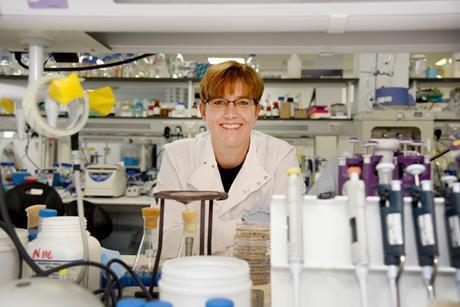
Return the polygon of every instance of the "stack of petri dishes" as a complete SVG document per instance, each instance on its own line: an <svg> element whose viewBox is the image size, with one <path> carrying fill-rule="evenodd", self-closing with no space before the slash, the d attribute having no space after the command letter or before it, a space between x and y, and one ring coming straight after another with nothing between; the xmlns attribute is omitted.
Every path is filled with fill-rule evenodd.
<svg viewBox="0 0 460 307"><path fill-rule="evenodd" d="M263 285L270 282L270 229L269 225L263 224L251 224L243 222L244 223L237 224L234 239L234 256L241 259L245 260L249 263L251 270L250 275L253 285Z"/></svg>

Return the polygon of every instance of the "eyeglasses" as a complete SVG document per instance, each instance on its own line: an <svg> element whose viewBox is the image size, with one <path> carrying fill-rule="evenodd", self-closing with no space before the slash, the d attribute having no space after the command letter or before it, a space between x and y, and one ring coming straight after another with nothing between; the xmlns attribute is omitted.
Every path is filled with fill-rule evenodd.
<svg viewBox="0 0 460 307"><path fill-rule="evenodd" d="M206 99L204 102L208 104L211 108L216 109L223 109L229 106L230 103L233 103L235 107L236 108L240 110L245 110L250 109L255 106L258 102L257 100L252 98L243 97L232 101L228 100L224 98L218 98Z"/></svg>

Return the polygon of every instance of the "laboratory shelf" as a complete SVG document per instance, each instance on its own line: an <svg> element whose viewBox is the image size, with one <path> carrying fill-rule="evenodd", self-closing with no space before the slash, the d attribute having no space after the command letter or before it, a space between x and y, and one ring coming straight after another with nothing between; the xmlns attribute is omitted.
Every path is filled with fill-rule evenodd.
<svg viewBox="0 0 460 307"><path fill-rule="evenodd" d="M128 78L120 77L81 77L88 81L105 82L148 82L169 83L174 82L181 83L185 83L190 81L198 83L202 80L198 79L178 78L136 78L132 77ZM360 80L357 78L280 78L264 78L264 82L269 83L345 83L349 82L354 83L358 82ZM0 75L0 80L27 80L28 76L23 75L19 76L9 75Z"/></svg>
<svg viewBox="0 0 460 307"><path fill-rule="evenodd" d="M137 118L115 117L105 117L101 118L90 118L88 122L81 132L82 136L104 137L117 136L136 136L163 137L164 129L168 126L171 130L171 134L176 134L176 128L180 127L181 132L183 136L193 135L197 133L201 127L206 127L205 123L199 118ZM296 138L309 137L321 135L353 135L353 121L350 119L318 119L314 120L302 119L262 119L257 121L255 129L274 136L284 138ZM14 116L9 115L0 115L0 131L16 131L16 121Z"/></svg>
<svg viewBox="0 0 460 307"><path fill-rule="evenodd" d="M409 81L411 82L430 83L460 83L460 78L419 78L410 78Z"/></svg>

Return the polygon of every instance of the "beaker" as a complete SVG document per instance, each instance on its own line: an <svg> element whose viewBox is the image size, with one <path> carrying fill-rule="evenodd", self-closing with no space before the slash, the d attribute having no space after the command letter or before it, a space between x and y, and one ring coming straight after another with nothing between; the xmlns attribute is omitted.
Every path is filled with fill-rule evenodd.
<svg viewBox="0 0 460 307"><path fill-rule="evenodd" d="M148 277L152 273L156 255L157 251L158 241L158 218L160 214L160 209L148 207L149 208L142 208L142 213L144 221L144 228L143 235L140 246L135 259L133 267L133 271L140 277Z"/></svg>

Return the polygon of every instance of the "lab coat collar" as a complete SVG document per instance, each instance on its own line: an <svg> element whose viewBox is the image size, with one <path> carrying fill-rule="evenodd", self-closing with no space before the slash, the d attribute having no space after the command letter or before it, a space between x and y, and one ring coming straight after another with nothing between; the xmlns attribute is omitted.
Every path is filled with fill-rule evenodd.
<svg viewBox="0 0 460 307"><path fill-rule="evenodd" d="M241 170L233 182L229 192L229 198L223 202L223 205L218 213L219 217L225 214L244 200L252 193L263 187L271 178L269 174L263 167L259 160L257 153L257 137L253 134L251 134L250 146ZM209 137L204 148L203 156L200 165L188 180L187 183L198 190L207 191L205 190L220 191L224 191L217 164L212 146L210 137Z"/></svg>

